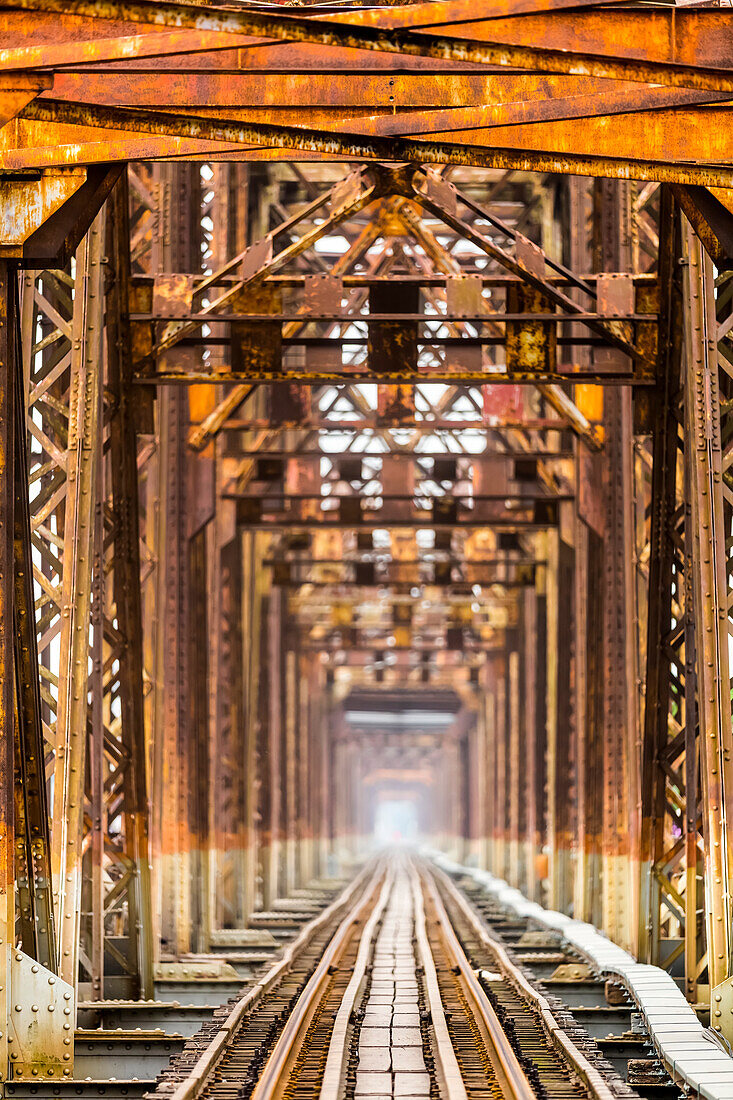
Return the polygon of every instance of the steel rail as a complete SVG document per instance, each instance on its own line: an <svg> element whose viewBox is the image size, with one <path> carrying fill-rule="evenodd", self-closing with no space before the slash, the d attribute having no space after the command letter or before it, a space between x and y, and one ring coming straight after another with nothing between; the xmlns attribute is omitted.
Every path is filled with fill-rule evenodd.
<svg viewBox="0 0 733 1100"><path fill-rule="evenodd" d="M415 919L415 936L417 951L423 970L425 990L428 1002L435 1042L435 1064L445 1090L444 1095L450 1100L467 1100L467 1094L448 1029L437 977L435 963L427 935L422 888L416 866L412 864L409 870L413 895Z"/></svg>
<svg viewBox="0 0 733 1100"><path fill-rule="evenodd" d="M599 1071L576 1045L554 1016L548 1000L532 986L509 956L503 944L488 930L450 878L441 870L431 866L430 874L449 895L481 943L494 954L502 974L515 988L520 995L537 1009L541 1024L548 1038L582 1080L596 1100L614 1100L614 1093ZM474 981L479 984L474 975Z"/></svg>
<svg viewBox="0 0 733 1100"><path fill-rule="evenodd" d="M334 1024L332 1035L330 1040L319 1100L339 1100L341 1083L348 1054L347 1034L351 1016L359 989L364 978L369 959L369 955L377 927L386 908L394 883L394 870L390 868L376 905L364 929L352 976L342 999Z"/></svg>
<svg viewBox="0 0 733 1100"><path fill-rule="evenodd" d="M309 942L315 933L351 905L353 911L353 899L363 890L368 897L373 891L373 885L381 871L368 867L363 870L349 887L344 891L319 915L303 927L293 942L289 944L281 959L240 999L222 1024L217 1034L201 1055L188 1076L170 1095L170 1100L192 1100L199 1095L207 1083L247 1012L257 1004L288 971L299 953Z"/></svg>
<svg viewBox="0 0 733 1100"><path fill-rule="evenodd" d="M329 943L312 975L301 993L291 1014L261 1073L250 1100L270 1100L283 1094L294 1055L307 1032L308 1027L324 994L324 987L333 968L337 963L354 934L354 927L363 917L366 911L372 908L372 918L366 924L360 935L362 948L367 935L371 937L378 918L374 919L374 915L381 912L389 894L390 878L383 884L375 907L373 896L377 882L385 873L384 863L380 859L372 880L357 904L345 917Z"/></svg>
<svg viewBox="0 0 733 1100"><path fill-rule="evenodd" d="M422 868L421 872L415 871L415 876L425 882L437 919L436 923L443 948L452 968L459 972L465 991L471 1004L474 1016L481 1027L488 1054L505 1100L535 1100L535 1091L527 1078L495 1011L479 982L457 937L448 914L435 886L431 875Z"/></svg>

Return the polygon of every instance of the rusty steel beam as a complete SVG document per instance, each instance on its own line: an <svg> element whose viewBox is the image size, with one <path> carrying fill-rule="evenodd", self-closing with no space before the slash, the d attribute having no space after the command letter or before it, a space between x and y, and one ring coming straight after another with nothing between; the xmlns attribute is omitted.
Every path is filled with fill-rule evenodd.
<svg viewBox="0 0 733 1100"><path fill-rule="evenodd" d="M0 644L2 671L0 716L5 730L0 768L0 841L1 845L0 968L5 994L0 1043L0 1081L30 1079L41 1072L48 1079L70 1078L74 1064L70 1038L64 1033L62 1008L73 1002L73 987L58 977L59 959L57 917L52 900L50 826L46 800L41 700L38 681L31 551L30 494L26 454L22 351L17 267L4 261L0 265L0 403L0 461L3 470L2 541L0 552L0 580L3 610ZM47 1002L57 1014L46 1023L39 1041L37 1022L17 1013L32 979L54 988Z"/></svg>
<svg viewBox="0 0 733 1100"><path fill-rule="evenodd" d="M188 109L211 118L223 112L255 122L300 125L306 120L315 127L338 128L376 134L413 136L449 130L456 131L654 110L678 106L724 103L730 99L730 93L664 88L579 77L490 72L485 75L455 65L449 76L442 66L422 61L418 70L404 73L404 61L374 73L361 70L321 73L312 69L312 61L298 71L297 65L289 65L286 73L240 65L237 51L186 54L186 72L180 72L180 56L156 58L146 66L127 61L122 70L78 67L76 71L56 72L52 88L42 89L43 97L129 108ZM225 74L212 69L212 57L229 71Z"/></svg>
<svg viewBox="0 0 733 1100"><path fill-rule="evenodd" d="M15 389L17 385L15 355L15 327L13 285L14 273L6 261L0 261L0 471L2 484L0 510L0 913L0 982L7 990L10 978L10 948L15 946L16 895L15 876L15 738L14 643L13 611L15 582L14 571L14 547ZM0 1074L6 1078L9 1060L7 1004L2 1014L3 1035L0 1041Z"/></svg>
<svg viewBox="0 0 733 1100"><path fill-rule="evenodd" d="M338 276L345 290L366 289L384 284L387 280L398 285L414 285L431 290L445 290L453 274L463 277L468 273L459 263L445 271L442 260L444 250L441 245L433 260L440 271L393 272L386 276L377 272L349 273ZM471 269L469 273L484 288L505 290L523 281L522 276L495 269L489 271ZM561 287L578 285L587 286L594 297L599 274L584 271L558 275L551 271L545 275L546 284ZM219 271L207 276L191 277L190 288L179 289L181 294L189 292L195 295L211 286L232 287L240 281L233 275L224 276ZM263 285L283 290L304 289L310 276L293 272L289 273L266 274L263 279ZM635 288L649 288L656 284L656 275L649 272L628 272L628 276ZM162 286L171 287L171 277L160 273L150 278L154 287L159 281ZM417 215L408 216L401 207L398 218L410 226L417 223ZM224 266L229 270L242 262L245 254L241 252ZM277 226L268 236L279 235L282 226ZM563 266L550 258L550 260L560 272ZM132 282L134 286L146 278L142 276ZM261 314L269 319L271 314ZM492 217L492 224L499 220ZM288 224L294 224L295 216ZM304 215L301 207L299 215Z"/></svg>
<svg viewBox="0 0 733 1100"><path fill-rule="evenodd" d="M468 433L485 432L487 428L500 428L502 432L522 431L562 431L566 422L558 418L520 418L501 415L488 414L485 419L441 418L428 421L416 418L394 419L373 414L361 417L359 421L314 417L303 423L272 426L273 438L285 432L300 431L314 432L331 431L355 434L393 432L399 429L407 430L418 435L449 435L456 431ZM264 418L244 420L230 419L225 426L232 431L253 431L267 429L271 422Z"/></svg>
<svg viewBox="0 0 733 1100"><path fill-rule="evenodd" d="M59 970L57 915L53 901L50 831L46 782L43 706L38 675L38 655L36 642L31 531L24 401L18 379L14 388L15 417L14 534L15 583L14 608L16 687L16 712L15 735L16 772L22 788L16 800L16 829L18 840L16 859L21 942L25 951L53 974ZM20 317L14 287L10 293L14 327ZM16 371L22 357L17 330L13 334Z"/></svg>
<svg viewBox="0 0 733 1100"><path fill-rule="evenodd" d="M553 450L538 448L533 451L523 451L520 455L509 451L498 452L488 445L482 451L455 451L422 449L418 452L401 452L396 448L393 456L411 463L418 463L423 460L445 459L455 461L461 460L463 465L470 465L490 456L497 466L511 466L517 462L537 460L548 462L567 460L574 457L572 450ZM328 459L336 472L340 469L339 460L344 456L320 447L317 432L309 430L308 437L302 441L302 445L293 444L288 448L263 444L260 448L249 449L245 446L237 451L241 458L305 459L315 457ZM391 457L391 452L386 450L367 452L358 452L346 461L372 461ZM350 422L349 434L357 435L370 430ZM345 480L364 480L377 475L356 476L350 472ZM436 475L438 480L456 480L452 477ZM557 421L556 428L561 431L565 426L563 421ZM430 472L426 470L422 476L430 479ZM456 420L456 426L460 432L462 425ZM337 426L336 431L345 431Z"/></svg>
<svg viewBox="0 0 733 1100"><path fill-rule="evenodd" d="M254 386L241 385L234 388L201 423L190 429L188 437L188 444L194 451L202 451L208 444L213 436L217 434L234 413L238 412L247 399L254 391Z"/></svg>
<svg viewBox="0 0 733 1100"><path fill-rule="evenodd" d="M103 10L91 0L14 0L14 8L26 11L54 12L94 19L104 18L127 22L210 31L326 46L338 46L362 50L548 72L611 78L676 87L733 92L733 78L724 63L712 65L698 61L694 64L669 60L628 59L613 53L573 51L509 42L455 38L437 34L432 30L409 31L399 26L399 15L376 20L377 26L369 26L369 16L342 15L342 21L314 20L303 17L249 11L225 12L197 7L194 11L184 5L166 2L154 5L125 0L116 3L108 0ZM480 24L480 16L473 24L464 22L460 34ZM713 56L722 60L726 55L719 42ZM431 13L434 27L439 19L438 11Z"/></svg>
<svg viewBox="0 0 733 1100"><path fill-rule="evenodd" d="M302 325L327 322L376 325L399 321L454 326L469 322L475 325L503 326L507 324L529 322L551 324L568 324L599 325L607 321L607 316L594 311L584 312L580 311L567 316L553 312L539 310L535 312L468 312L455 315L451 313L437 315L423 312L387 313L371 312L367 314L340 312L331 314L303 311L296 313L250 313L233 311L216 315L218 320L231 323L242 322L268 324L298 321ZM132 322L158 322L179 319L180 312L172 311L130 314ZM615 321L627 323L656 321L656 315L650 312L638 313L625 311L614 315ZM431 337L430 333L418 338L419 344L440 346L448 343L451 337ZM201 323L210 319L209 313L199 315L193 308L188 315L189 321ZM293 336L282 341L286 346L306 343L309 338ZM358 338L342 337L329 337L335 345L359 342ZM494 341L487 336L466 337L466 342L487 344ZM385 284L391 281L385 278Z"/></svg>
<svg viewBox="0 0 733 1100"><path fill-rule="evenodd" d="M121 838L120 862L132 873L128 886L127 961L133 992L142 999L153 997L153 940L149 842L148 767L144 713L143 662L143 635L136 443L131 367L129 309L129 197L125 175L115 189L107 208L107 244L114 258L114 279L106 295L107 385L111 399L108 501L115 517L111 595L115 605L117 645L109 649L119 662L120 742L126 756L122 780L124 828Z"/></svg>
<svg viewBox="0 0 733 1100"><path fill-rule="evenodd" d="M476 144L394 138L311 130L236 120L141 109L114 108L50 99L35 99L18 117L50 126L57 123L82 129L72 135L75 147L90 139L95 129L112 131L119 143L120 132L148 134L165 138L203 141L211 154L217 151L207 143L223 143L223 152L235 153L239 147L262 147L267 150L284 150L291 159L297 153L371 161L435 165L448 164L576 174L733 188L733 169L723 165L701 164L686 160L677 162L663 154L657 160L638 156L638 149L620 155L579 155L568 149L561 152L524 150L509 142L497 148L493 134L490 147ZM6 168L26 165L66 163L66 154L42 153L40 160L10 147L1 156ZM136 148L133 141L124 159L144 159L152 154ZM78 147L71 152L74 162L85 159ZM159 146L152 156L165 156L165 146ZM94 159L104 159L104 142L99 152Z"/></svg>
<svg viewBox="0 0 733 1100"><path fill-rule="evenodd" d="M322 529L332 531L351 531L381 529L386 526L398 531L408 531L428 528L437 531L490 529L507 533L540 531L555 525L555 521L544 519L537 520L530 519L505 518L476 521L461 519L446 523L437 523L427 519L405 520L399 516L382 515L375 510L373 516L367 511L356 525L352 520L344 522L325 520L321 517L310 519L275 518L271 521L267 519L242 521L241 527L249 531L275 531L286 530L301 531Z"/></svg>
<svg viewBox="0 0 733 1100"><path fill-rule="evenodd" d="M17 37L18 45L9 45L0 55L0 64L11 69L54 66L148 55L148 49L156 57L156 51L175 52L180 49L191 52L197 49L221 49L235 44L238 36L232 38L229 31L182 31L160 32L153 25L139 24L131 27L137 34L110 36L104 18L114 14L95 11L91 17L63 14L60 20L52 11L33 10L33 28L53 21L57 39L54 45L28 46L24 44L29 18L20 7L7 10L8 42ZM645 16L646 33L642 47L634 34L611 35L611 39L622 53L663 56L669 47L668 13L661 11L651 20L648 12L622 13L627 23ZM383 13L377 19L425 26L455 22L458 26L468 13L454 2L450 4L412 5L390 15ZM684 11L679 16L679 22L690 24L691 36L682 35L685 59L693 63L698 56L708 58L711 41L699 41L704 34L715 35L716 27L712 19L701 20L696 12ZM562 36L564 28L557 15L563 10L577 8L577 0L573 3L538 5L530 11L545 25L545 31L554 25L556 34ZM498 21L499 16L524 15L523 24L529 23L520 3L506 4L502 13L493 3L490 14L494 30L505 29ZM289 48L291 61L297 59L298 45ZM574 15L575 20L587 18L594 14L581 12ZM606 0L599 0L593 7L599 11ZM473 19L481 15L474 10L469 13ZM555 12L554 21L544 13ZM245 34L242 46L250 45ZM319 50L311 47L310 54L318 54ZM509 19L508 28L515 29Z"/></svg>
<svg viewBox="0 0 733 1100"><path fill-rule="evenodd" d="M612 371L600 371L590 366L586 369L530 371L466 370L459 367L452 370L429 369L425 370L400 370L392 372L389 377L390 384L408 383L415 384L435 382L467 386L524 384L529 385L559 384L572 382L617 385L652 386L656 379L647 370L619 369ZM174 368L139 375L133 380L141 387L148 385L223 385L231 382L254 384L298 383L307 386L321 387L331 384L357 384L367 382L385 383L384 375L369 369L345 369L339 372L326 370L313 372L293 370L265 371L260 369L249 372L229 370L182 370ZM587 431L587 421L582 415L575 419ZM558 420L559 425L565 426L565 420Z"/></svg>
<svg viewBox="0 0 733 1100"><path fill-rule="evenodd" d="M200 682L190 667L192 656L192 600L200 600L201 573L195 570L189 537L199 526L193 522L186 458L189 411L188 395L168 387L157 399L153 426L158 454L157 482L146 520L154 526L156 556L154 612L146 607L154 687L152 722L153 759L152 778L152 845L155 873L153 888L159 940L167 943L175 955L196 949L198 932L192 921L197 903L191 893L209 897L198 854L204 841L200 811L204 774L199 775L193 730L202 728L190 721L193 685L200 691ZM157 165L154 176L158 191L158 214L153 241L153 260L156 270L201 271L201 225L197 218L201 202L201 178L192 165ZM211 496L206 491L206 470L202 470L202 510Z"/></svg>
<svg viewBox="0 0 733 1100"><path fill-rule="evenodd" d="M715 312L712 264L689 226L683 233L683 256L687 263L685 286L685 425L692 528L692 564L699 721L699 745L705 842L706 912L709 975L712 992L720 989L732 973L731 942L731 878L733 870L733 850L728 839L728 822L733 820L733 755L728 647L729 633L729 569L724 510L730 491L723 477L728 445L722 434L725 414L721 410L721 387L727 387L728 364L724 354L718 364L718 324ZM732 1031L729 1021L721 1017L712 1025L729 1036Z"/></svg>
<svg viewBox="0 0 733 1100"><path fill-rule="evenodd" d="M690 461L680 461L689 445L683 429L686 396L682 374L682 328L684 316L679 214L668 191L663 195L660 213L660 276L663 284L660 350L662 370L655 414L650 552L646 694L642 751L639 940L641 957L657 965L672 967L677 953L665 941L682 939L682 959L686 996L695 1003L706 952L706 931L699 914L704 910L704 878L702 822L699 817L698 738L695 629L691 518L688 504ZM679 819L681 838L670 824Z"/></svg>
<svg viewBox="0 0 733 1100"><path fill-rule="evenodd" d="M61 976L74 986L78 976L82 885L82 848L87 727L87 686L94 541L93 519L99 481L97 440L101 432L101 358L103 342L102 268L104 221L100 220L83 244L78 260L78 293L72 323L73 336L69 409L69 434L65 466L67 476L62 603L63 613L61 637L54 787L54 818L58 825L53 838L53 872L60 933L59 956Z"/></svg>

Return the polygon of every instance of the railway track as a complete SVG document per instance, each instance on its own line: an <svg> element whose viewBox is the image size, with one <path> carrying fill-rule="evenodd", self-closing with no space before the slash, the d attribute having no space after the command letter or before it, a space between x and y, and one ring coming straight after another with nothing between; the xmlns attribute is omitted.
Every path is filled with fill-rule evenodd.
<svg viewBox="0 0 733 1100"><path fill-rule="evenodd" d="M359 876L353 886L294 941L281 961L212 1027L189 1042L184 1058L174 1061L154 1096L179 1100L410 1100L533 1100L629 1100L637 1095L598 1052L592 1039L536 987L458 887L442 872L423 862L405 857L377 862Z"/></svg>

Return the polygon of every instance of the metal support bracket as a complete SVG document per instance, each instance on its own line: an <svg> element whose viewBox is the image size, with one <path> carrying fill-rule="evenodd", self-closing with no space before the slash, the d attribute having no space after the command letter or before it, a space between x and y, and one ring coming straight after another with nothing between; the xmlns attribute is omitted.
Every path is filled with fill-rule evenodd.
<svg viewBox="0 0 733 1100"><path fill-rule="evenodd" d="M73 1072L75 1007L73 987L22 951L6 945L5 950L10 956L6 972L10 977L5 1003L6 1015L4 1034L7 1038L7 1056L0 1063L0 1079L26 1080L33 1081L70 1078Z"/></svg>

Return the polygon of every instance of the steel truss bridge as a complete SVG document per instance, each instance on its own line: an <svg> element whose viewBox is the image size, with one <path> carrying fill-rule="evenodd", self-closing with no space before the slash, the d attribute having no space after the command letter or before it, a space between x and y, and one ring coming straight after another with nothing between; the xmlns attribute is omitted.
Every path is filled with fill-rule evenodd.
<svg viewBox="0 0 733 1100"><path fill-rule="evenodd" d="M445 869L384 871L396 894L374 911L415 921L451 904L469 920L444 871L483 874L550 912L592 925L638 962L660 968L722 1045L733 1044L733 662L733 10L727 6L603 0L465 0L179 3L168 0L0 0L0 991L0 1078L7 1095L72 1095L100 1028L165 1018L140 1006L205 994L213 1007L231 996L233 957L261 963L308 892L352 877L388 807L404 808ZM676 1082L699 1096L706 1094L685 1069ZM199 1093L179 1077L177 1100Z"/></svg>

